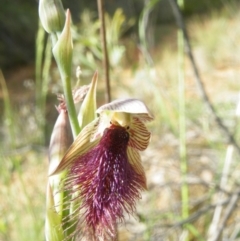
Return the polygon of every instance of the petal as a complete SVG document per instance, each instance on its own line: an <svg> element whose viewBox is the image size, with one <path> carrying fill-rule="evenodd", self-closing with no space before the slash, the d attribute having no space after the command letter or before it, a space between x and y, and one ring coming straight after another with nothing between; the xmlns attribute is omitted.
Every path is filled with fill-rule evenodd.
<svg viewBox="0 0 240 241"><path fill-rule="evenodd" d="M137 99L133 99L129 98L130 99L118 99L109 103L104 105L97 109L97 113L101 114L101 113L106 111L119 112L124 112L136 115L137 117L138 115L145 120L152 120L153 118L150 112L146 106L143 102Z"/></svg>
<svg viewBox="0 0 240 241"><path fill-rule="evenodd" d="M122 112L114 112L111 118L111 122L116 125L119 125L126 128L127 127L131 124L131 121L132 117L130 113Z"/></svg>
<svg viewBox="0 0 240 241"><path fill-rule="evenodd" d="M129 146L139 150L142 151L146 149L148 145L150 140L151 134L147 129L145 125L137 117L133 117L132 120L132 122L129 131L128 131L130 135L130 139L128 144Z"/></svg>
<svg viewBox="0 0 240 241"><path fill-rule="evenodd" d="M129 148L128 146L127 151L128 160L131 165L134 169L142 178L142 187L145 189L147 189L146 178L144 170L144 166L143 168L141 161L141 157L138 151L137 150L130 147Z"/></svg>
<svg viewBox="0 0 240 241"><path fill-rule="evenodd" d="M82 130L73 143L69 148L60 163L56 168L56 169L51 172L50 175L54 175L59 173L69 167L74 160L81 155L85 154L88 150L95 146L99 141L99 139L96 139L92 140L92 136L97 127L97 126L99 122L99 118L98 118L89 124Z"/></svg>
<svg viewBox="0 0 240 241"><path fill-rule="evenodd" d="M152 116L148 116L150 115L146 113L143 113L139 114L134 114L132 115L138 118L142 121L145 122L154 120L153 119L153 117Z"/></svg>
<svg viewBox="0 0 240 241"><path fill-rule="evenodd" d="M104 130L109 127L110 127L111 119L108 115L107 116L105 112L104 114L99 116L98 121L98 122L95 126L93 131L92 132L91 138L90 141L94 141L94 140L99 138L103 136Z"/></svg>

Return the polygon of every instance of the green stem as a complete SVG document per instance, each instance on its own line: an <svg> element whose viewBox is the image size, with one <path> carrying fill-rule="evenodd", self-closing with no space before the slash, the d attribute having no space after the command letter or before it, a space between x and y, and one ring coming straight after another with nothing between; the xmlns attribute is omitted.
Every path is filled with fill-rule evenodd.
<svg viewBox="0 0 240 241"><path fill-rule="evenodd" d="M187 162L186 143L186 123L185 104L186 106L185 99L185 88L184 67L184 39L183 32L180 28L178 31L178 65L179 65L178 69L178 73L179 99L179 128L180 150L180 165L182 180L181 192L182 202L182 218L184 219L188 217L189 215L189 209L188 205L189 201L189 193L188 186L186 181L187 177L188 166ZM178 0L178 5L182 8L183 8L184 0Z"/></svg>
<svg viewBox="0 0 240 241"><path fill-rule="evenodd" d="M39 23L36 42L36 51L35 68L36 78L35 76L36 82L35 92L36 104L35 113L37 124L41 130L39 138L39 140L42 144L44 141L44 133L45 119L43 106L42 97L43 96L42 89L42 78L43 80L42 71L43 64L44 50L44 46L45 46L44 42L45 36L45 32L41 25L39 20Z"/></svg>
<svg viewBox="0 0 240 241"><path fill-rule="evenodd" d="M49 79L51 63L52 59L51 50L51 42L49 38L48 37L47 42L44 54L44 60L42 70L42 74L41 92L39 107L39 111L42 117L42 123L40 123L42 134L43 136L41 137L45 137L44 136L46 125L46 117L45 119L46 111L46 102L48 90Z"/></svg>
<svg viewBox="0 0 240 241"><path fill-rule="evenodd" d="M65 98L67 106L70 123L74 139L75 139L80 131L80 128L78 122L77 115L75 107L73 100L72 94L71 79L69 76L62 76L62 81L64 93Z"/></svg>
<svg viewBox="0 0 240 241"><path fill-rule="evenodd" d="M40 23L40 20L37 34L36 43L36 56L35 63L36 87L36 101L37 111L40 111L41 101L41 97L42 71L42 64L44 52L44 44L45 32Z"/></svg>
<svg viewBox="0 0 240 241"><path fill-rule="evenodd" d="M106 34L105 22L104 13L104 8L103 1L101 0L97 0L98 9L99 17L101 24L101 30L100 28L102 44L103 52L103 66L105 73L106 92L106 103L112 102L111 101L111 91L110 86L109 67L109 61L107 45Z"/></svg>
<svg viewBox="0 0 240 241"><path fill-rule="evenodd" d="M4 118L5 122L10 138L11 147L13 148L16 147L16 137L15 133L14 116L14 111L12 107L8 90L6 82L1 69L0 70L0 87L2 88L2 92L4 105Z"/></svg>

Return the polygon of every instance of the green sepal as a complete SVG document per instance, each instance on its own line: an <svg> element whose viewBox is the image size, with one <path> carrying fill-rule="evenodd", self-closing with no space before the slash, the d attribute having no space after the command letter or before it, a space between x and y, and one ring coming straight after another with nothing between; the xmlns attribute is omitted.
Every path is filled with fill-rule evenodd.
<svg viewBox="0 0 240 241"><path fill-rule="evenodd" d="M97 84L98 74L96 71L93 77L91 84L87 94L86 95L82 104L78 115L78 119L81 130L82 129L88 124L93 121L96 117L96 90Z"/></svg>
<svg viewBox="0 0 240 241"><path fill-rule="evenodd" d="M56 211L55 207L53 194L51 186L49 182L48 181L47 190L47 199L46 203L47 205L45 227L45 233L46 241L62 241L64 237L62 228L61 219L61 218Z"/></svg>

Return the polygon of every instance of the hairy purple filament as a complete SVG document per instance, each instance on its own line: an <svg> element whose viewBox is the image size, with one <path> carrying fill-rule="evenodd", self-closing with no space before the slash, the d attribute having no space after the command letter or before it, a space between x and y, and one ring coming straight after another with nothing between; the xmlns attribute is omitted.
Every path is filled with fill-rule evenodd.
<svg viewBox="0 0 240 241"><path fill-rule="evenodd" d="M92 230L87 230L95 236L101 236L105 237L110 236L114 237L116 233L115 226L117 220L123 220L124 211L131 214L135 209L135 201L140 198L140 190L144 189L145 183L144 178L134 170L128 160L127 152L127 148L129 140L129 135L126 129L119 126L111 125L111 127L106 129L98 145L84 155L79 157L72 165L67 182L69 186L78 185L80 193L79 197L81 201L81 205L80 209L84 211L86 226Z"/></svg>

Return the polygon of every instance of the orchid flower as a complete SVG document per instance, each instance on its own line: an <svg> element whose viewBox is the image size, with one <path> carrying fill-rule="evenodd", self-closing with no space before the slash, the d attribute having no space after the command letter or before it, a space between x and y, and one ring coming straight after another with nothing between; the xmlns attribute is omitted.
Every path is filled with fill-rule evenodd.
<svg viewBox="0 0 240 241"><path fill-rule="evenodd" d="M79 204L72 214L72 219L75 220L75 227L72 235L78 240L84 238L87 240L115 240L116 236L116 228L117 222L124 220L124 213L133 214L135 210L136 201L141 198L141 191L147 188L146 179L139 152L145 150L149 143L151 134L147 129L144 123L153 119L144 103L136 99L121 99L102 106L97 111L98 117L86 126L82 130L68 150L59 165L51 174L54 175L59 173L64 170L68 170L64 189L71 195L70 202L78 202Z"/></svg>

